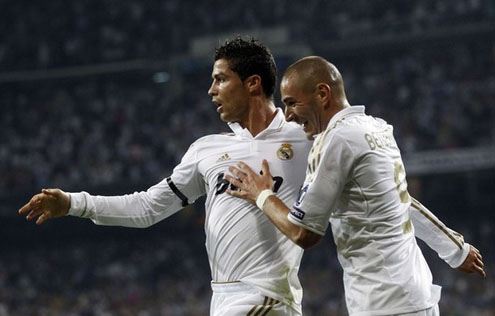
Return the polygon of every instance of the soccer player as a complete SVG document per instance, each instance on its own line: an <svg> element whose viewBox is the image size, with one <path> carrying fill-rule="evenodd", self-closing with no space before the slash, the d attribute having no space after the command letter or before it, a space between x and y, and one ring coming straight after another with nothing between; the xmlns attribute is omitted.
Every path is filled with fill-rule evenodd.
<svg viewBox="0 0 495 316"><path fill-rule="evenodd" d="M116 225L132 227L147 227L168 217L203 195L207 194L205 227L207 252L211 269L213 293L210 310L211 316L264 315L301 315L302 290L297 276L303 250L276 229L258 208L247 202L230 196L226 192L230 185L225 179L228 168L241 160L254 167L260 165L263 156L271 162L274 185L273 189L285 203L293 204L304 178L304 167L311 143L297 124L286 121L282 110L273 105L273 95L276 84L276 66L272 55L265 46L254 40L248 40L237 37L217 49L212 74L212 84L208 92L222 120L228 123L234 133L204 136L193 143L169 177L143 192L120 196L94 196L85 192L67 193L59 189L44 189L18 211L29 219L37 218L36 223L41 224L49 219L66 215L88 218L100 225Z"/></svg>
<svg viewBox="0 0 495 316"><path fill-rule="evenodd" d="M258 175L247 165L241 162L238 168L230 167L234 177L227 175L227 180L236 186L237 190L229 189L228 193L256 204L284 234L303 248L311 247L319 241L324 234L330 222L340 261L344 271L344 285L348 312L352 315L439 315L438 306L441 287L432 284L431 272L415 240L415 235L422 239L453 267L469 273L475 273L485 276L481 254L476 248L464 242L462 236L448 228L418 202L410 197L407 190L406 176L399 149L394 138L392 126L380 119L365 115L363 106L350 106L345 94L343 79L337 68L323 58L314 56L304 58L291 65L284 74L281 84L281 94L287 120L301 124L308 138L314 141L307 163L306 177L297 201L291 208L272 191L273 185L268 161L262 161L262 175Z"/></svg>

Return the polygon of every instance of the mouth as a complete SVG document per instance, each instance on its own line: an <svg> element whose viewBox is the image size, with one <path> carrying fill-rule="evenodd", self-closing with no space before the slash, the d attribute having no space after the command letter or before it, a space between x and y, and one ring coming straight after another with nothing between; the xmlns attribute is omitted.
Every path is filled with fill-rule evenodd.
<svg viewBox="0 0 495 316"><path fill-rule="evenodd" d="M308 132L308 127L309 129L308 122L309 121L304 121L306 122L302 123L303 129L305 132Z"/></svg>
<svg viewBox="0 0 495 316"><path fill-rule="evenodd" d="M223 109L223 105L220 103L214 100L214 101L211 102L217 107L216 111L218 112L216 113L221 113Z"/></svg>

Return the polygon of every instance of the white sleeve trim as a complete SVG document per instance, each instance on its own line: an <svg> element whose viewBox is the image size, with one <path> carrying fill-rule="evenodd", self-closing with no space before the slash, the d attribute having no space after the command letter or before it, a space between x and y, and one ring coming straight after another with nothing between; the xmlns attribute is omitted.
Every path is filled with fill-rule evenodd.
<svg viewBox="0 0 495 316"><path fill-rule="evenodd" d="M88 212L86 212L86 206L87 204L85 194L87 192L82 192L78 193L68 193L70 196L70 207L68 211L67 215L79 217L88 217Z"/></svg>

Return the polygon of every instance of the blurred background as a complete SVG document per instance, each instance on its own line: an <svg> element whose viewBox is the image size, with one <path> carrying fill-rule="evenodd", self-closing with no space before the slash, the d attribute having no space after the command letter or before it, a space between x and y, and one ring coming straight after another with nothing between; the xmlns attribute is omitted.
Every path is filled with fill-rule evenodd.
<svg viewBox="0 0 495 316"><path fill-rule="evenodd" d="M17 210L43 187L59 187L67 191L85 190L93 194L112 195L144 190L167 176L194 140L207 134L229 130L219 119L208 93L215 46L236 34L253 35L272 48L280 73L295 60L309 54L322 55L340 67L351 104L366 104L367 113L384 118L395 127L395 135L403 154L411 194L483 252L488 277L484 279L454 271L421 242L436 283L442 286L441 315L495 315L495 2L489 0L345 1L256 0L248 1L137 0L0 1L0 315L207 315L211 296L209 267L204 246L204 209L202 200L147 230L95 226L88 220L67 217L38 227L17 215ZM300 275L305 290L303 304L305 316L346 315L341 272L330 232L324 242L304 254ZM277 93L275 103L282 106Z"/></svg>

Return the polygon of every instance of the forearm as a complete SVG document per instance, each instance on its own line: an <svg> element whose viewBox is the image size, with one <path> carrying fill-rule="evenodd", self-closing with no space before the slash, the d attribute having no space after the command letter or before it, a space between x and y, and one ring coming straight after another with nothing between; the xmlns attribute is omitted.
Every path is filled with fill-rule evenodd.
<svg viewBox="0 0 495 316"><path fill-rule="evenodd" d="M255 174L252 169L243 162L239 162L240 169L233 167L228 168L237 178L227 175L226 178L230 183L240 189L238 190L227 189L227 193L233 196L238 197L255 204L261 209L277 228L280 231L296 244L305 249L315 245L322 237L304 228L293 223L288 219L289 209L273 192L273 181L269 169L267 161L263 159L262 166L262 175Z"/></svg>
<svg viewBox="0 0 495 316"><path fill-rule="evenodd" d="M308 231L302 227L294 224L288 220L288 215L290 210L279 198L273 195L268 197L263 206L263 211L267 216L279 230L296 244L305 249L312 247L320 240L320 236Z"/></svg>
<svg viewBox="0 0 495 316"><path fill-rule="evenodd" d="M412 222L415 229L415 236L422 240L431 248L438 253L439 257L448 263L451 267L455 268L461 265L466 258L469 252L469 244L465 243L462 235L449 228L443 223L430 211L415 199L412 199L411 209L410 213Z"/></svg>

